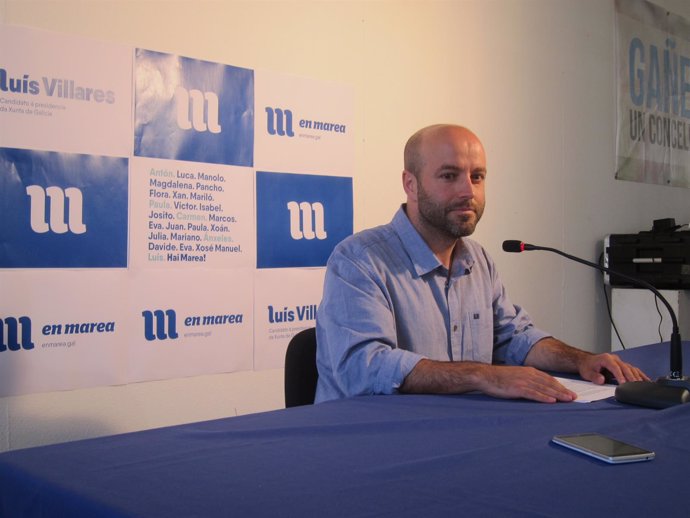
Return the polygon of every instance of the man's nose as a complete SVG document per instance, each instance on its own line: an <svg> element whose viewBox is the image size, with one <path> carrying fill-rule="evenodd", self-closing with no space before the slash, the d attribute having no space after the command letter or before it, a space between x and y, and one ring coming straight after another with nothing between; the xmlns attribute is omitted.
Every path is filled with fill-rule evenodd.
<svg viewBox="0 0 690 518"><path fill-rule="evenodd" d="M474 192L473 185L471 180L470 175L459 175L455 183L454 188L456 196L463 199L470 199L474 198Z"/></svg>

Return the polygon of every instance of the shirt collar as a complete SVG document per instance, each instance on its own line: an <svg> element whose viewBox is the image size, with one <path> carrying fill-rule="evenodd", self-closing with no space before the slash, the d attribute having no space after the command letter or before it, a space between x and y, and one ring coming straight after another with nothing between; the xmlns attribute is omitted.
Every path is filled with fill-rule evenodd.
<svg viewBox="0 0 690 518"><path fill-rule="evenodd" d="M402 204L396 213L392 221L392 225L395 231L398 235L407 254L412 262L415 272L420 277L434 270L441 268L445 273L447 271L412 224L406 214L405 209L405 204ZM455 252L453 260L453 277L469 273L475 261L461 240L459 244L460 248Z"/></svg>

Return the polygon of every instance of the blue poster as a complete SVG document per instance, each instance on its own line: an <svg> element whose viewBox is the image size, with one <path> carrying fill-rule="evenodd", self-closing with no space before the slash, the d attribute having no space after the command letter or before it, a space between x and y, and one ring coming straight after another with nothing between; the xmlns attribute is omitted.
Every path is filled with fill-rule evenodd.
<svg viewBox="0 0 690 518"><path fill-rule="evenodd" d="M283 173L257 172L256 187L257 219L257 268L305 267L324 266L335 245L353 232L353 197L352 178Z"/></svg>
<svg viewBox="0 0 690 518"><path fill-rule="evenodd" d="M128 159L87 155L4 148L0 148L0 253L0 268L106 268L127 266L128 191Z"/></svg>
<svg viewBox="0 0 690 518"><path fill-rule="evenodd" d="M138 49L136 53L135 131L134 156L244 166L252 167L254 150L254 74L252 70L146 50Z"/></svg>

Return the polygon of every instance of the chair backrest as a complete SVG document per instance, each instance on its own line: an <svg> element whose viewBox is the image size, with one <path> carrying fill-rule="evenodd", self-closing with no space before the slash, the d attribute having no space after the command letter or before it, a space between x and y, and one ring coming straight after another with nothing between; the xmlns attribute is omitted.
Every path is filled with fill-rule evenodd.
<svg viewBox="0 0 690 518"><path fill-rule="evenodd" d="M316 363L316 337L315 328L309 328L299 332L293 336L289 343L286 351L284 379L285 402L286 408L297 406L314 404L318 374Z"/></svg>

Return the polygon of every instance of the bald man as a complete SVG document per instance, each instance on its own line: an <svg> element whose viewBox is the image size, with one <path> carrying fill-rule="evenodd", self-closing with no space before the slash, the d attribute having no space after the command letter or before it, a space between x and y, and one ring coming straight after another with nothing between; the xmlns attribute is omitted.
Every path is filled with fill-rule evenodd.
<svg viewBox="0 0 690 518"><path fill-rule="evenodd" d="M391 223L352 235L338 245L329 258L322 301L317 312L317 363L319 374L316 402L367 394L422 393L463 393L477 391L500 398L524 398L542 402L573 401L577 396L544 371L578 373L582 378L599 384L605 382L603 372L608 369L619 383L649 379L639 369L610 354L592 354L567 345L535 327L527 312L510 302L491 258L479 244L467 237L473 233L485 208L486 156L478 137L466 128L454 125L435 125L421 129L410 138L405 146L402 182L407 201L398 210Z"/></svg>

